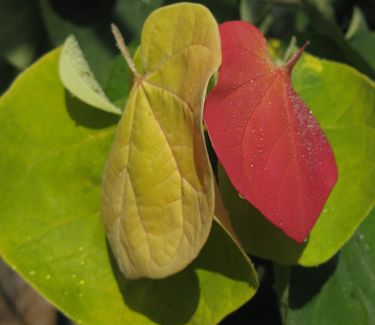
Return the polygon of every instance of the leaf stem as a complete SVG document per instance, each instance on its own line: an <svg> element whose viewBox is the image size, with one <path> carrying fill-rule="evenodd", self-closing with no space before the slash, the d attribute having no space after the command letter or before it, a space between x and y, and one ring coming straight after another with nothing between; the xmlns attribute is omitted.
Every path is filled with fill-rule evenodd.
<svg viewBox="0 0 375 325"><path fill-rule="evenodd" d="M130 69L133 73L135 77L137 79L141 77L141 76L137 70L133 60L132 59L127 47L125 41L118 28L115 24L111 24L111 26L112 32L116 41L117 46L128 65Z"/></svg>
<svg viewBox="0 0 375 325"><path fill-rule="evenodd" d="M292 71L292 70L295 65L298 61L302 54L306 48L311 43L308 41L306 41L303 46L296 51L290 59L284 66L284 70L285 68L288 73L290 76Z"/></svg>

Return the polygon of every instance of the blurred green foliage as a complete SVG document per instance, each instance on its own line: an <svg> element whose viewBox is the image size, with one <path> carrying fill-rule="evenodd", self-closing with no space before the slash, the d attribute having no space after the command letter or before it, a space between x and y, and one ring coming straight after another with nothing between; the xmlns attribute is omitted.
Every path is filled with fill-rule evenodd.
<svg viewBox="0 0 375 325"><path fill-rule="evenodd" d="M61 44L70 33L75 35L96 78L104 89L111 89L115 61L118 54L109 27L111 22L117 24L123 32L128 44L138 45L139 34L144 21L150 12L163 5L180 1L166 0L99 0L95 1L81 0L0 0L0 94L6 89L17 74L28 66L44 53ZM348 63L374 79L374 67L371 63L372 53L363 53L360 43L364 37L356 38L357 32L369 32L375 26L375 1L371 0L352 1L347 0L203 0L198 2L204 4L211 10L219 22L241 19L249 21L257 26L270 38L278 38L287 45L292 36L296 36L299 44L308 39L312 42L308 51L320 57ZM120 103L125 99L111 93Z"/></svg>

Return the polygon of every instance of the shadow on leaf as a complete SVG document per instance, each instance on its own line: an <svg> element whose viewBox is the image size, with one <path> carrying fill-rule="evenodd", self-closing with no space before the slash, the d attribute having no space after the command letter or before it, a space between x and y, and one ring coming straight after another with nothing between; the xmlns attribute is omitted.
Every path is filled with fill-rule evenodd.
<svg viewBox="0 0 375 325"><path fill-rule="evenodd" d="M298 309L302 307L306 304L318 294L324 285L334 273L337 267L339 259L339 254L337 254L327 262L318 267L312 268L306 268L298 266L293 268L291 273L289 295L289 307L293 309Z"/></svg>
<svg viewBox="0 0 375 325"><path fill-rule="evenodd" d="M308 240L300 244L289 238L278 228L269 221L248 201L240 197L236 189L232 185L223 168L220 165L218 169L219 188L225 205L229 214L233 228L246 251L255 256L273 260L282 264L293 265L297 263L307 244Z"/></svg>
<svg viewBox="0 0 375 325"><path fill-rule="evenodd" d="M90 128L97 129L105 128L118 123L119 116L103 111L87 104L81 101L77 98L72 96L66 89L65 92L65 101L67 109L69 115L76 123L78 125Z"/></svg>
<svg viewBox="0 0 375 325"><path fill-rule="evenodd" d="M307 244L308 238L304 243L299 244L284 234L284 232L273 224L255 208L252 204L245 200L238 198L238 200L241 200L246 207L246 216L241 217L242 213L234 214L232 220L233 226L237 234L239 234L240 240L245 242L249 241L248 247L252 247L248 252L260 257L267 257L268 252L275 252L275 255L282 255L287 260L287 264L297 264ZM249 235L249 229L258 229L258 231L252 231ZM263 241L265 236L270 239L268 242ZM264 245L258 245L258 243L262 243ZM250 235L252 239L248 239ZM278 245L278 243L282 243L282 245ZM256 251L259 250L260 254Z"/></svg>
<svg viewBox="0 0 375 325"><path fill-rule="evenodd" d="M163 279L154 280L150 279L128 280L121 273L107 243L112 266L117 281L124 300L124 303L132 309L144 315L151 320L160 324L185 324L192 318L197 311L205 289L201 287L202 281L208 281L216 276L225 277L238 281L248 283L249 287L256 288L256 280L250 275L250 271L248 267L243 267L242 263L247 263L234 243L225 233L218 224L214 222L210 236L206 244L195 261L184 270L176 274ZM215 279L217 286L213 285L209 290L215 290L219 293L221 289L219 279ZM213 273L214 275L206 273Z"/></svg>

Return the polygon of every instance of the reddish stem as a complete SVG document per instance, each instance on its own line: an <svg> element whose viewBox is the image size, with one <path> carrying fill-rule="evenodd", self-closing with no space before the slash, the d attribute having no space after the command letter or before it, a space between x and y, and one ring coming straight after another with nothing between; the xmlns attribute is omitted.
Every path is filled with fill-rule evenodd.
<svg viewBox="0 0 375 325"><path fill-rule="evenodd" d="M296 51L290 59L284 66L284 70L285 68L287 72L290 77L293 68L298 61L302 54L306 48L306 47L310 45L310 41L306 41L303 46Z"/></svg>

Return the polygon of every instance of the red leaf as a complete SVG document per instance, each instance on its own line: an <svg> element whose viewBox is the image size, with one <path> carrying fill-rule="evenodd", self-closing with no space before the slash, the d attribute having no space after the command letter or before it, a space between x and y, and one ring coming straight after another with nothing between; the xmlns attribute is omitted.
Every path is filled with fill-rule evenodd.
<svg viewBox="0 0 375 325"><path fill-rule="evenodd" d="M302 242L306 237L315 223L337 179L338 174L333 152L317 121L292 87L290 77L291 69L303 50L302 48L286 66L279 68L270 59L266 41L260 31L246 22L235 21L225 23L220 26L223 59L219 74L219 81L215 88L211 91L206 100L204 118L215 152L234 186L240 194L262 212L266 218L297 242Z"/></svg>

